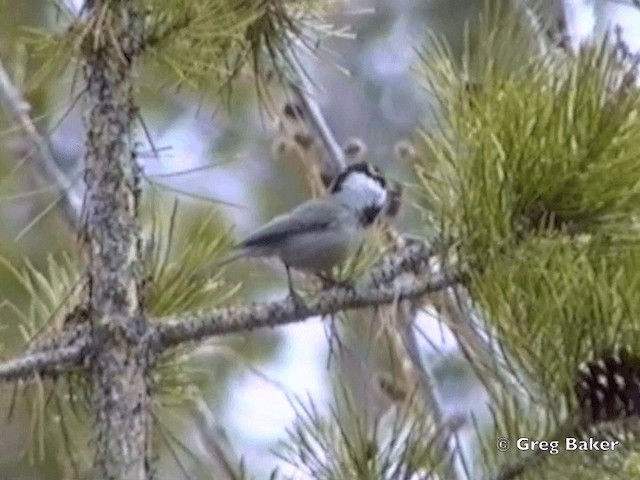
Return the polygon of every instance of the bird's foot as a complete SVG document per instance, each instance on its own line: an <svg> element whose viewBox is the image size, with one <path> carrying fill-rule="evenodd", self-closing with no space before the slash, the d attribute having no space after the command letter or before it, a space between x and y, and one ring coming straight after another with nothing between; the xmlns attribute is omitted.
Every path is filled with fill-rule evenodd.
<svg viewBox="0 0 640 480"><path fill-rule="evenodd" d="M307 307L302 297L292 288L290 288L289 291L289 298L292 302L296 311L303 310Z"/></svg>

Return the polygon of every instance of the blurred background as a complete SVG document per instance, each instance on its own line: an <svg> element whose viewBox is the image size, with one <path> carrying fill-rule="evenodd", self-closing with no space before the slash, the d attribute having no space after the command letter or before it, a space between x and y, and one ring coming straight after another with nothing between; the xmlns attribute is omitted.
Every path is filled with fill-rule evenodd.
<svg viewBox="0 0 640 480"><path fill-rule="evenodd" d="M277 119L259 108L251 78L239 78L229 98L222 98L215 92L191 92L171 87L160 69L141 70L139 83L141 112L149 135L140 129L141 160L146 178L146 214L157 207L166 225L175 199L179 200L174 242L177 249L215 209L222 213L218 226L232 227L238 237L310 196L303 169L282 154ZM428 54L429 35L444 36L457 54L462 50L465 26L483 9L483 0L361 0L335 4L326 19L337 30L343 29L350 34L325 41L321 58L304 57L302 61L317 89L315 96L339 142L347 143L356 136L366 143L369 159L394 179L405 183L405 207L396 222L400 232L419 232L420 212L413 207L411 160L397 154L398 142L412 141L417 129L437 120L437 113L413 71L420 53ZM244 457L248 471L263 479L276 467L295 478L304 478L272 453L297 415L291 399L311 397L320 408L328 403L337 384L337 370L356 385L353 390L367 398L376 368L365 336L343 333L354 354L331 363L329 327L318 318L283 328L218 339L198 348L191 356L202 375L201 388L211 416L205 419L192 416L188 407L167 412L166 423L193 456L176 449L187 471L197 462L210 463L201 430L206 429L220 439L220 428L226 432L235 458ZM30 148L9 117L0 111L0 257L0 277L2 356L7 357L24 349L24 331L16 309L27 311L31 297L14 272L30 264L37 270L46 270L50 257L74 252L77 244L76 234L68 229L56 205L57 191L26 156ZM49 132L56 159L71 178L78 178L83 151L82 105L72 102L78 89L72 72L37 83L33 77L44 66L29 55L30 44L16 41L33 29L58 30L64 28L65 18L54 0L4 0L0 17L0 58L16 83L25 91L42 132ZM3 385L0 395L0 445L0 479L41 479L74 478L60 460L61 447L29 448L47 438L33 438L30 412L35 406L14 399L14 387ZM465 364L449 332L427 312L419 316L420 346L436 378L448 414L472 411L483 416L482 390ZM571 3L571 41L577 43L612 25L621 25L629 47L640 48L640 11L620 2L575 1ZM237 299L258 300L283 297L286 293L285 274L279 265L243 262L231 266L228 277L243 283ZM173 455L160 454L160 478L179 478L183 471ZM69 0L65 7L77 10L80 2Z"/></svg>

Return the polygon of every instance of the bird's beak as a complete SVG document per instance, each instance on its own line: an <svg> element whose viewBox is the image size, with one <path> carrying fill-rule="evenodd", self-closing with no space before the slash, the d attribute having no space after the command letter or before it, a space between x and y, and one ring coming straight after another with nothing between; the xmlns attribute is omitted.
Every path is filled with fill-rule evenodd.
<svg viewBox="0 0 640 480"><path fill-rule="evenodd" d="M395 218L398 214L402 205L402 200L403 188L401 183L397 181L391 180L387 192L388 196L385 208L383 214L387 217L391 218Z"/></svg>

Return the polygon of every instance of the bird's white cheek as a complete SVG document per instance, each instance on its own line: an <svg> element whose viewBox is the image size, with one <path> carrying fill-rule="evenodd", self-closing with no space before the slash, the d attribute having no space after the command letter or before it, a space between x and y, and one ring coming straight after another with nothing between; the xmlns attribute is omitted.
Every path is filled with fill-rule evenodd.
<svg viewBox="0 0 640 480"><path fill-rule="evenodd" d="M383 191L380 196L378 200L378 204L384 207L386 206L389 200L389 196L387 192L385 191Z"/></svg>

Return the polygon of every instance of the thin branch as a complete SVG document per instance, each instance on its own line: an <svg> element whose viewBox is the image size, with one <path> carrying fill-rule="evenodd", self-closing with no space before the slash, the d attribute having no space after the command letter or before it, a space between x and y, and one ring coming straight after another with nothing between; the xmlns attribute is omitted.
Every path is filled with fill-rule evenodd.
<svg viewBox="0 0 640 480"><path fill-rule="evenodd" d="M36 375L40 376L55 375L65 372L78 365L83 359L88 344L86 339L71 346L26 354L14 359L0 363L0 381L6 382L24 379Z"/></svg>
<svg viewBox="0 0 640 480"><path fill-rule="evenodd" d="M400 343L409 357L411 366L415 373L414 374L421 391L426 410L430 415L435 426L443 434L435 436L433 440L439 451L444 454L442 464L445 469L444 474L453 480L459 477L455 464L455 455L459 453L452 442L451 433L448 428L450 421L447 417L442 407L443 403L442 398L438 391L435 378L432 372L425 364L421 356L415 328L415 319L418 307L417 303L412 301L406 301L398 304L398 319L399 325L398 332ZM447 279L443 276L443 280L446 284Z"/></svg>
<svg viewBox="0 0 640 480"><path fill-rule="evenodd" d="M335 138L325 119L320 107L311 94L315 87L310 82L307 74L297 62L293 62L293 67L297 78L297 82L291 82L290 87L300 103L305 117L309 119L311 126L319 136L329 156L330 166L329 177L333 178L346 167L346 162L345 155L342 148Z"/></svg>
<svg viewBox="0 0 640 480"><path fill-rule="evenodd" d="M157 319L156 349L161 351L185 342L201 340L214 336L242 332L259 328L272 327L303 321L312 317L328 315L343 311L391 304L399 300L416 298L426 294L442 290L461 281L460 278L445 279L440 277L433 279L422 276L401 276L388 285L374 286L370 284L358 287L335 287L322 291L304 304L296 304L292 299L244 306L235 306L204 311L175 318Z"/></svg>
<svg viewBox="0 0 640 480"><path fill-rule="evenodd" d="M584 28L579 18L580 12L584 12L588 10L595 16L595 6L589 2L582 0L576 1L556 0L558 11L558 20L563 46L568 53L576 54L579 50L582 43L593 35L595 27L595 20L590 24L590 33L579 35Z"/></svg>
<svg viewBox="0 0 640 480"><path fill-rule="evenodd" d="M400 250L392 255L385 256L380 260L376 266L372 268L369 274L370 282L372 286L378 286L387 285L393 282L402 273L410 272L414 274L418 274L428 267L430 258L432 258L433 252L422 242L416 242L408 244Z"/></svg>
<svg viewBox="0 0 640 480"><path fill-rule="evenodd" d="M516 7L520 8L529 23L534 34L537 40L539 52L542 56L548 55L549 51L547 34L546 30L537 13L529 4L528 0L515 0Z"/></svg>
<svg viewBox="0 0 640 480"><path fill-rule="evenodd" d="M83 193L63 172L56 161L49 143L39 132L33 120L30 115L31 107L22 94L12 81L0 59L0 102L13 118L18 123L37 153L37 164L44 174L56 183L61 197L65 200L64 204L64 211L71 226L78 226L83 204Z"/></svg>
<svg viewBox="0 0 640 480"><path fill-rule="evenodd" d="M196 422L196 429L198 432L202 443L211 461L217 468L217 473L223 478L230 480L239 480L242 476L239 470L241 463L236 457L227 435L223 427L217 424L213 414L204 400L198 399L195 406L191 411L192 416Z"/></svg>

